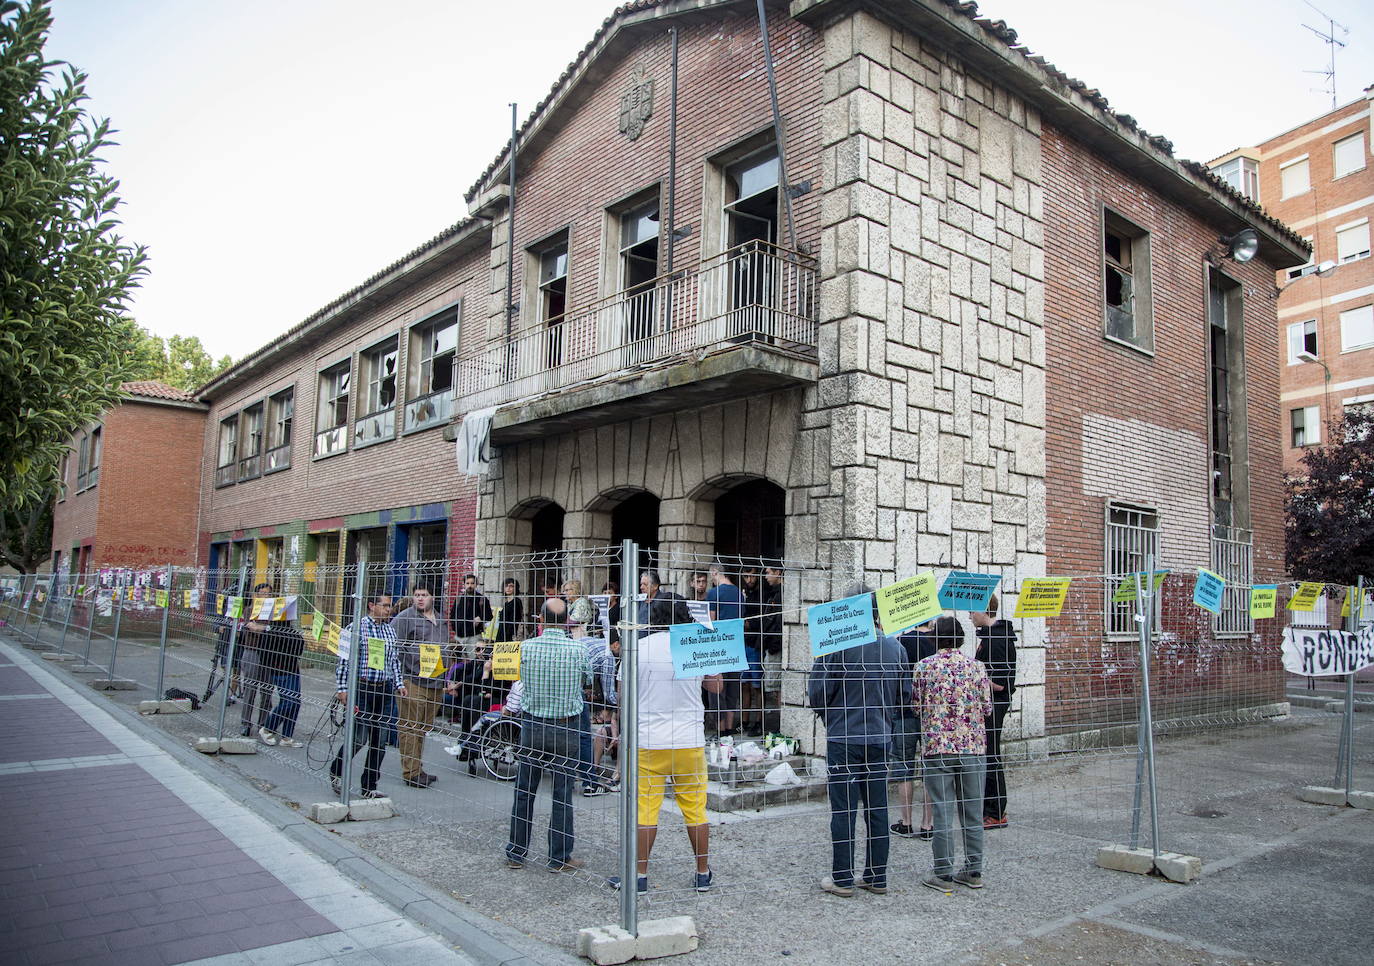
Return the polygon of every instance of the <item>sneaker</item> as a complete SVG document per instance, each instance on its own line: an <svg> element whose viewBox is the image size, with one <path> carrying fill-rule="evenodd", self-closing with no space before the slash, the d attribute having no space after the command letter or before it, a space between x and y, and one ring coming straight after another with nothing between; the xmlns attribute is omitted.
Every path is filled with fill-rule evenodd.
<svg viewBox="0 0 1374 966"><path fill-rule="evenodd" d="M706 873L695 873L695 890L700 893L708 892L711 888L713 880L713 870L708 869ZM645 884L647 887L647 877L645 877Z"/></svg>
<svg viewBox="0 0 1374 966"><path fill-rule="evenodd" d="M919 839L928 841L933 839L933 828L928 828L922 827L917 832L917 836Z"/></svg>
<svg viewBox="0 0 1374 966"><path fill-rule="evenodd" d="M921 884L933 890L949 895L953 894L955 881L951 878L945 878L932 874L922 879Z"/></svg>
<svg viewBox="0 0 1374 966"><path fill-rule="evenodd" d="M280 746L292 748L300 748L304 747L303 742L288 737L277 735L277 742Z"/></svg>
<svg viewBox="0 0 1374 966"><path fill-rule="evenodd" d="M859 888L875 894L884 895L888 893L888 888L885 883L881 884L875 882L871 882L865 878L856 879L856 884Z"/></svg>
<svg viewBox="0 0 1374 966"><path fill-rule="evenodd" d="M361 790L359 797L363 799L378 799L387 798L386 794L374 789Z"/></svg>
<svg viewBox="0 0 1374 966"><path fill-rule="evenodd" d="M954 882L975 890L984 888L984 883L981 874L961 871L952 878Z"/></svg>
<svg viewBox="0 0 1374 966"><path fill-rule="evenodd" d="M584 797L593 797L605 794L606 789L600 785L592 783L586 783L583 787L582 793Z"/></svg>
<svg viewBox="0 0 1374 966"><path fill-rule="evenodd" d="M1006 828L1008 825L1008 820L1005 815L1000 817L992 816L985 816L983 822L984 829L993 829Z"/></svg>
<svg viewBox="0 0 1374 966"><path fill-rule="evenodd" d="M898 836L910 838L916 836L916 831L910 825L900 822L891 825L890 828L891 833Z"/></svg>
<svg viewBox="0 0 1374 966"><path fill-rule="evenodd" d="M524 860L508 857L506 861L506 868L512 870L522 870L525 866Z"/></svg>
<svg viewBox="0 0 1374 966"><path fill-rule="evenodd" d="M852 885L841 885L836 883L831 876L825 876L820 882L820 886L822 890L833 895L844 897L851 897L854 893L854 889Z"/></svg>
<svg viewBox="0 0 1374 966"><path fill-rule="evenodd" d="M552 874L565 873L575 873L584 866L584 860L574 858L570 858L563 862L550 862L547 866L547 871Z"/></svg>
<svg viewBox="0 0 1374 966"><path fill-rule="evenodd" d="M637 893L646 893L648 889L648 874L637 876ZM607 883L613 889L618 891L621 887L621 879L618 875L607 878ZM698 875L698 881L703 877ZM709 880L710 873L706 876ZM706 891L703 888L698 891Z"/></svg>
<svg viewBox="0 0 1374 966"><path fill-rule="evenodd" d="M337 795L341 793L341 779L336 777L330 777L330 783L333 793Z"/></svg>
<svg viewBox="0 0 1374 966"><path fill-rule="evenodd" d="M259 740L264 744L270 746L274 746L278 744L278 739L273 733L264 727L259 729L258 734Z"/></svg>

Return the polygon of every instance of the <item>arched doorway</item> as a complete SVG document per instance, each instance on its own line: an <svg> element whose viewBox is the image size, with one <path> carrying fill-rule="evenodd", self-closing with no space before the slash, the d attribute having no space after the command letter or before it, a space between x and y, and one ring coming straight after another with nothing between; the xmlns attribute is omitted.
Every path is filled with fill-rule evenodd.
<svg viewBox="0 0 1374 966"><path fill-rule="evenodd" d="M652 566L659 547L659 524L660 502L658 497L647 491L639 491L618 504L612 511L611 531L612 543L616 545L627 539L635 541L639 548L639 565L641 569ZM612 576L624 589L619 566L616 566Z"/></svg>
<svg viewBox="0 0 1374 966"><path fill-rule="evenodd" d="M727 560L738 558L781 558L785 556L785 516L786 494L782 488L769 480L756 478L738 483L719 495L714 502L714 550L717 556Z"/></svg>
<svg viewBox="0 0 1374 966"><path fill-rule="evenodd" d="M565 512L561 506L550 502L541 507L531 519L531 555L530 583L527 592L530 596L532 607L536 608L540 606L548 588L554 588L554 594L562 583L563 562L562 558Z"/></svg>

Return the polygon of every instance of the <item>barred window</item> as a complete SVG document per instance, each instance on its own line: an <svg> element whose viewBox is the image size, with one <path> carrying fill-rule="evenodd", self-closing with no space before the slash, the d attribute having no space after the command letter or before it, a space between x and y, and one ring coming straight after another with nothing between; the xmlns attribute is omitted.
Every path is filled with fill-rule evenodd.
<svg viewBox="0 0 1374 966"><path fill-rule="evenodd" d="M1137 634L1135 602L1113 603L1111 599L1127 575L1144 571L1147 557L1155 559L1155 568L1159 569L1159 521L1157 511L1125 504L1109 503L1107 507L1106 534L1106 570L1104 611L1106 616L1106 633L1110 636L1133 636ZM1159 599L1155 596L1155 626L1158 627Z"/></svg>

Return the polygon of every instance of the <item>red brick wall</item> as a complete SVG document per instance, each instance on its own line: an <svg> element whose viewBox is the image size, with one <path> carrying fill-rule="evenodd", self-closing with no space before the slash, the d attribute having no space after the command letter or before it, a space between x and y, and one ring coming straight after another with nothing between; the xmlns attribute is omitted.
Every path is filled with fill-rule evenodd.
<svg viewBox="0 0 1374 966"><path fill-rule="evenodd" d="M1046 124L1043 136L1046 282L1048 572L1052 574L1100 574L1105 570L1105 504L1110 497L1154 505L1160 510L1164 562L1179 569L1168 585L1165 630L1194 650L1215 647L1208 619L1191 602L1192 568L1210 566L1206 507L1209 446L1205 252L1214 247L1219 231L1140 185L1106 160ZM1271 266L1257 259L1243 266L1227 260L1221 270L1243 286L1250 494L1256 580L1279 578L1283 565L1281 458L1279 442L1278 332ZM1046 704L1049 729L1068 726L1076 714L1103 720L1102 702L1133 693L1133 675L1107 670L1118 657L1130 665L1131 646L1104 643L1101 583L1085 584L1072 617L1050 622ZM1104 339L1101 219L1104 204L1148 231L1151 239L1154 335L1153 357ZM1194 658L1161 665L1162 685L1202 701L1238 696L1242 688L1277 693L1279 679L1267 665L1256 680L1249 663L1253 656L1246 641L1234 652L1210 662L1200 678ZM1088 479L1092 427L1108 420L1131 428L1125 445L1113 456L1113 473ZM1274 621L1261 621L1255 627L1264 640L1275 639ZM1169 505L1131 494L1152 490L1166 495Z"/></svg>

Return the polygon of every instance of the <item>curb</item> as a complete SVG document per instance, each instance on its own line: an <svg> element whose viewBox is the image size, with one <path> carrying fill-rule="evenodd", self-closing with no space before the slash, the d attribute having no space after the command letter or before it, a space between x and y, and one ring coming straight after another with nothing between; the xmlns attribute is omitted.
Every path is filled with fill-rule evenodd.
<svg viewBox="0 0 1374 966"><path fill-rule="evenodd" d="M538 942L513 929L475 912L419 879L352 845L348 840L317 825L287 808L277 799L216 768L209 759L149 725L143 716L119 704L96 705L237 803L251 810L276 830L308 849L323 861L398 912L435 933L482 966L538 966L542 963L575 964L583 961L546 944L535 959L512 944ZM5 634L0 639L16 647L12 635ZM57 669L44 666L51 674Z"/></svg>

